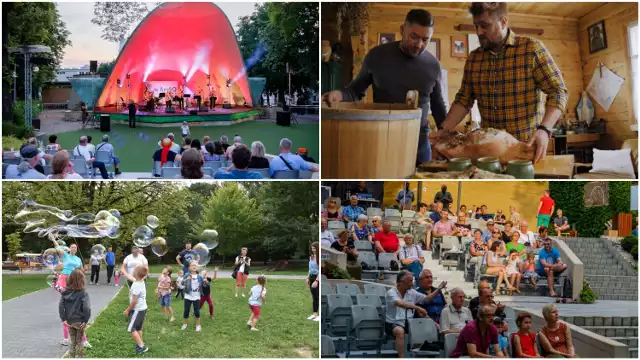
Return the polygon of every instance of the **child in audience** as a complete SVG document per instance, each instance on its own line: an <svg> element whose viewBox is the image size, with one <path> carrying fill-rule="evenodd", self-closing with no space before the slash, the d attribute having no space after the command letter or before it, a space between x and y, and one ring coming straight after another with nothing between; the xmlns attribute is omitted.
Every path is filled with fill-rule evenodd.
<svg viewBox="0 0 640 360"><path fill-rule="evenodd" d="M165 319L167 319L169 314L171 315L169 321L171 322L175 321L174 312L171 306L171 278L172 270L171 266L167 265L162 271L162 273L158 281L157 291L159 295L160 304L164 315Z"/></svg>
<svg viewBox="0 0 640 360"><path fill-rule="evenodd" d="M530 279L532 285L535 289L537 286L537 281L538 275L535 269L536 267L535 254L531 252L527 252L527 258L522 266L521 271L523 273L523 277Z"/></svg>
<svg viewBox="0 0 640 360"><path fill-rule="evenodd" d="M91 311L89 294L85 290L85 274L80 270L77 269L72 271L67 280L67 287L62 293L59 303L59 313L61 321L68 326L70 337L70 349L69 351L71 359L77 357L82 358L84 354L84 347L83 338L86 326L91 316Z"/></svg>
<svg viewBox="0 0 640 360"><path fill-rule="evenodd" d="M534 357L541 358L536 342L536 336L535 332L531 331L532 317L530 313L520 313L516 319L516 324L519 330L511 335L512 354L511 355L516 358Z"/></svg>
<svg viewBox="0 0 640 360"><path fill-rule="evenodd" d="M260 316L261 307L266 303L266 287L265 289L266 280L265 276L261 275L256 279L256 285L253 286L250 291L249 306L252 312L248 321L247 324L250 328L251 331L258 331L257 327L256 329L257 322Z"/></svg>
<svg viewBox="0 0 640 360"><path fill-rule="evenodd" d="M178 299L179 296L182 296L183 301L184 299L184 291L183 293L184 286L183 282L184 278L184 274L183 270L179 270L178 272L178 276L176 280L176 284L177 288L175 299Z"/></svg>
<svg viewBox="0 0 640 360"><path fill-rule="evenodd" d="M115 269L114 274L115 286L118 287L119 285L120 270L119 269Z"/></svg>
<svg viewBox="0 0 640 360"><path fill-rule="evenodd" d="M183 139L189 137L190 135L190 130L187 122L185 121L184 120L181 127L181 131L182 137Z"/></svg>
<svg viewBox="0 0 640 360"><path fill-rule="evenodd" d="M521 260L516 249L511 249L507 260L506 273L510 283L512 287L515 287L515 292L520 294L519 288L520 284L521 277L520 268Z"/></svg>
<svg viewBox="0 0 640 360"><path fill-rule="evenodd" d="M129 295L130 303L123 313L128 319L127 331L131 333L132 338L136 344L135 350L137 355L145 353L149 350L144 344L142 337L142 329L146 314L147 309L146 296L146 285L144 281L148 274L148 271L146 267L138 265L133 269L133 277L135 281L130 287Z"/></svg>
<svg viewBox="0 0 640 360"><path fill-rule="evenodd" d="M208 272L203 270L201 274L204 280L203 284L202 293L200 300L200 309L203 307L205 300L208 304L209 308L210 318L213 319L214 317L214 306L212 301L211 292L211 282L217 278L217 273L218 267L215 267L213 271L213 277L208 277Z"/></svg>
<svg viewBox="0 0 640 360"><path fill-rule="evenodd" d="M183 280L184 288L184 322L182 328L183 331L187 328L191 305L193 309L196 325L196 332L201 332L200 315L200 300L203 294L203 290L202 290L204 281L203 277L199 275L197 270L198 264L196 261L192 261L189 265L189 272Z"/></svg>
<svg viewBox="0 0 640 360"><path fill-rule="evenodd" d="M510 357L509 348L509 341L506 335L508 329L508 325L507 321L500 317L496 316L493 322L494 326L498 329L498 338L499 348L505 357ZM493 347L490 346L490 355L495 356L495 354L493 351Z"/></svg>

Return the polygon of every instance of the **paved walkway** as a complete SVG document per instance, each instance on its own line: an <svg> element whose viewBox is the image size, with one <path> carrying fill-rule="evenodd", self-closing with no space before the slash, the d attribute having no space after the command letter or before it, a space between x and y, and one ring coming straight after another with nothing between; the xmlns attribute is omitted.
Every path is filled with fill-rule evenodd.
<svg viewBox="0 0 640 360"><path fill-rule="evenodd" d="M292 280L303 280L308 277L305 275L288 275L266 274L267 279ZM228 270L219 270L218 273L218 278L231 278L232 271ZM50 272L40 271L24 271L22 275L44 274L48 274ZM106 284L106 270L103 270L100 275L99 280L99 284ZM20 275L18 272L14 271L3 270L2 273L3 276L7 276ZM177 265L173 267L174 271L172 278L176 279L178 270ZM254 279L261 274L259 273L249 274L249 279ZM159 277L160 273L152 273L148 277L155 278ZM120 283L126 285L123 281L121 276ZM205 269L203 269L209 271L213 269ZM87 277L87 281L89 281L89 277Z"/></svg>
<svg viewBox="0 0 640 360"><path fill-rule="evenodd" d="M60 294L51 287L2 302L2 357L7 358L61 358L68 348L59 344L62 339L62 327L59 317L58 306ZM92 312L90 323L94 321L99 314L109 303L113 299L120 287L86 285L90 296ZM106 280L106 271L100 277Z"/></svg>

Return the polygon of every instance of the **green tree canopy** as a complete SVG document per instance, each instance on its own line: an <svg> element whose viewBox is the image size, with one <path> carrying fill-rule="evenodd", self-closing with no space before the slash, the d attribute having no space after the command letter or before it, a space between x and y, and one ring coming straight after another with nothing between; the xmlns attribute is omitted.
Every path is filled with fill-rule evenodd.
<svg viewBox="0 0 640 360"><path fill-rule="evenodd" d="M94 16L91 21L92 23L102 27L102 33L101 38L108 41L118 43L126 39L128 33L134 29L138 24L149 12L155 6L151 3L139 2L96 2L94 5Z"/></svg>

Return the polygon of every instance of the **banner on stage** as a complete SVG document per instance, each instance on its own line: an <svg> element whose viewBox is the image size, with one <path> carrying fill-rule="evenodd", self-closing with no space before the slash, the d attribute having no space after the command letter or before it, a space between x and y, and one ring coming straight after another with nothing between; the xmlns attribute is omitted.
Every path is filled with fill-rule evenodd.
<svg viewBox="0 0 640 360"><path fill-rule="evenodd" d="M159 97L159 93L165 93L170 92L175 95L177 91L178 81L149 81L146 83L148 89L153 92L153 97Z"/></svg>

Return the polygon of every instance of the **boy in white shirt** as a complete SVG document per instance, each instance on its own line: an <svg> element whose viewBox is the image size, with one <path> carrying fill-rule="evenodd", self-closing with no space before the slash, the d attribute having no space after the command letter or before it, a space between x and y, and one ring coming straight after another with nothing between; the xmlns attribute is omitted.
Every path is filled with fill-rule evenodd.
<svg viewBox="0 0 640 360"><path fill-rule="evenodd" d="M146 267L142 265L137 265L133 271L133 277L135 281L130 287L130 303L123 313L129 319L127 328L136 344L136 354L142 354L148 351L148 348L144 345L142 337L142 329L145 318L147 308L146 297L146 286L144 280L148 276L148 271Z"/></svg>

